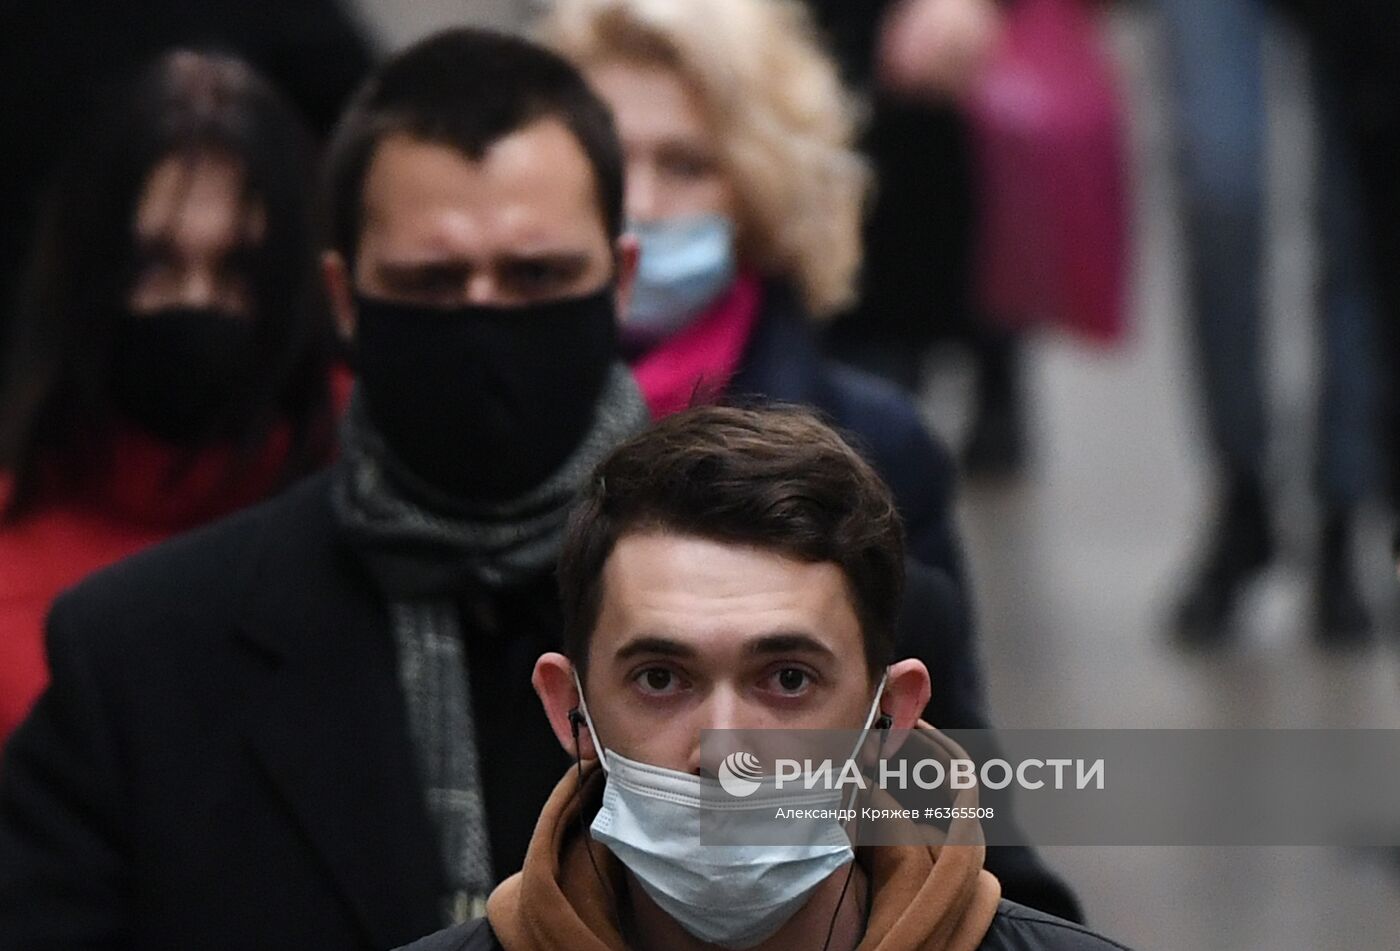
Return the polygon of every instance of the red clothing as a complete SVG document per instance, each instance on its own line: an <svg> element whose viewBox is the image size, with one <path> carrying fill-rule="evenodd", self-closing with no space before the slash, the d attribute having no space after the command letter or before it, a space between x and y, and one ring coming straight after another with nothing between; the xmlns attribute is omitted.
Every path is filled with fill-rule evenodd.
<svg viewBox="0 0 1400 951"><path fill-rule="evenodd" d="M194 459L144 433L127 429L113 439L109 476L74 486L56 466L45 472L40 496L18 522L0 525L0 747L23 718L47 682L42 629L52 598L90 573L180 531L199 525L266 497L276 486L289 449L290 433L279 429L232 491L222 486L234 449L220 446L200 451ZM0 479L0 503L6 493Z"/></svg>
<svg viewBox="0 0 1400 951"><path fill-rule="evenodd" d="M737 370L758 319L762 294L761 282L754 275L742 275L728 290L691 324L633 361L632 370L654 419L659 419L722 393Z"/></svg>
<svg viewBox="0 0 1400 951"><path fill-rule="evenodd" d="M345 362L338 360L332 366L329 377L331 400L337 420L342 419L349 405L355 380L353 372Z"/></svg>

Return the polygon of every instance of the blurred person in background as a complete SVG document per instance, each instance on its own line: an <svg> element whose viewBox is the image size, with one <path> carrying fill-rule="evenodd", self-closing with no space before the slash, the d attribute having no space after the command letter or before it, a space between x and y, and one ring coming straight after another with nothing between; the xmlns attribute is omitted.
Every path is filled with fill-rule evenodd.
<svg viewBox="0 0 1400 951"><path fill-rule="evenodd" d="M241 60L181 51L156 61L113 110L98 118L57 181L46 204L0 400L0 744L24 715L47 680L40 629L54 595L85 575L156 541L259 500L328 460L333 431L326 378L334 327L320 290L307 195L311 175L309 139L290 105Z"/></svg>
<svg viewBox="0 0 1400 951"><path fill-rule="evenodd" d="M175 48L217 50L244 60L286 94L317 138L327 133L347 97L369 69L371 50L343 0L128 0L118 3L93 3L86 0L17 0L0 5L0 373L4 372L3 350L41 200L65 156L86 138L87 129L113 89L124 89L152 60Z"/></svg>
<svg viewBox="0 0 1400 951"><path fill-rule="evenodd" d="M686 407L697 396L729 395L808 404L850 433L891 487L908 529L911 555L958 581L964 606L971 604L951 509L954 473L945 449L926 432L908 398L879 379L823 359L811 325L851 301L861 254L860 215L868 172L853 147L853 108L800 3L771 0L559 0L541 27L545 39L574 60L613 110L627 163L626 213L641 252L634 292L621 327L623 346L654 415L664 416ZM927 714L942 726L971 728L986 725L974 639L963 607L964 651L926 608L911 615L906 604L905 627L930 629L904 644L921 657L930 639L942 645L928 665L939 672L939 697ZM1081 914L1073 897L1026 849L996 849L989 861L1014 898L1074 919Z"/></svg>
<svg viewBox="0 0 1400 951"><path fill-rule="evenodd" d="M1210 444L1219 477L1206 543L1173 618L1178 636L1186 644L1218 644L1234 630L1236 606L1247 583L1272 562L1276 547L1267 461L1267 403L1263 336L1264 206L1265 202L1263 40L1270 13L1266 0L1158 0L1167 38L1177 107L1180 177L1187 235L1188 277ZM1371 631L1371 618L1358 588L1353 550L1356 509L1373 491L1379 473L1377 332L1354 154L1339 129L1337 91L1327 82L1317 82L1320 127L1319 234L1322 273L1319 299L1320 385L1315 478L1322 522L1315 563L1315 632L1320 644L1341 647L1366 642Z"/></svg>
<svg viewBox="0 0 1400 951"><path fill-rule="evenodd" d="M1400 5L1382 0L1275 0L1276 4L1293 16L1310 42L1322 77L1334 87L1329 117L1345 134L1360 175L1367 248L1379 308L1383 362L1380 436L1388 451L1388 490L1393 504L1400 504L1400 376L1400 256L1400 108Z"/></svg>
<svg viewBox="0 0 1400 951"><path fill-rule="evenodd" d="M753 397L812 405L854 437L894 490L917 559L962 578L961 552L951 516L955 471L946 449L927 432L909 398L882 380L823 358L815 326L853 303L862 256L861 216L870 181L868 168L853 146L856 110L803 7L793 0L560 0L543 26L543 37L579 64L614 112L627 161L626 217L642 248L637 285L621 330L625 352L655 417L687 407L696 397Z"/></svg>
<svg viewBox="0 0 1400 951"><path fill-rule="evenodd" d="M45 625L52 681L10 740L0 770L0 948L386 949L476 913L496 880L518 869L540 808L567 762L532 697L530 669L562 636L554 569L569 505L601 456L648 422L646 408L616 350L616 313L625 302L638 254L623 232L623 163L609 113L570 64L540 47L482 31L458 30L428 38L387 61L360 90L338 127L327 156L325 284L339 324L352 342L356 382L335 465L261 505L127 559L58 597Z"/></svg>
<svg viewBox="0 0 1400 951"><path fill-rule="evenodd" d="M806 0L833 46L848 81L869 101L869 120L861 145L873 164L877 186L865 229L865 256L858 301L831 324L828 345L839 358L882 375L915 393L921 387L925 356L943 340L964 344L975 366L973 418L961 452L963 468L969 475L1001 477L1018 475L1026 460L1027 442L1020 338L978 311L972 295L974 182L968 123L959 105L992 53L1001 28L1003 0Z"/></svg>

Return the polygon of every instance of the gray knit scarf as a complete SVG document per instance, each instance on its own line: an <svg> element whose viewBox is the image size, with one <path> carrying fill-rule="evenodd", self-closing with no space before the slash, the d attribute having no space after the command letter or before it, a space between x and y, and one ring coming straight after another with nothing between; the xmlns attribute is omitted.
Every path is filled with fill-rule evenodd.
<svg viewBox="0 0 1400 951"><path fill-rule="evenodd" d="M417 485L407 494L387 474L395 468L381 436L373 429L356 394L342 426L342 455L334 477L332 500L341 533L360 557L387 600L398 652L399 676L429 811L438 833L449 891L443 898L444 918L450 922L484 914L484 900L494 885L487 820L482 797L466 653L458 605L462 596L475 590L504 588L536 577L554 566L572 501L593 469L613 448L646 425L649 414L628 369L616 363L599 399L592 428L569 458L541 484L516 499L495 506L468 508Z"/></svg>

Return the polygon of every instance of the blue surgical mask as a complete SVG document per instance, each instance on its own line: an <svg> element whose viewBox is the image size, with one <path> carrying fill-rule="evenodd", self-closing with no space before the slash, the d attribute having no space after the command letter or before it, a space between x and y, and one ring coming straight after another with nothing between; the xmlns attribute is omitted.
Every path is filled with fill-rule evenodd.
<svg viewBox="0 0 1400 951"><path fill-rule="evenodd" d="M841 790L816 790L797 795L771 789L769 783L741 800L726 794L717 780L631 760L603 747L583 701L580 705L607 777L602 805L590 828L593 838L607 846L627 868L658 907L699 940L731 949L749 949L770 937L804 905L815 888L855 857L848 836L836 819L813 821L802 828L799 841L782 845L716 845L703 842L703 830L715 827L717 810L722 810L725 839L763 843L777 806L806 808L830 814L843 804ZM882 680L856 747L859 751L874 720L884 685Z"/></svg>
<svg viewBox="0 0 1400 951"><path fill-rule="evenodd" d="M672 336L700 315L734 283L736 272L733 223L723 215L701 215L656 222L630 224L629 231L639 239L641 254L630 306L622 327L623 340L627 345L644 347L653 345Z"/></svg>

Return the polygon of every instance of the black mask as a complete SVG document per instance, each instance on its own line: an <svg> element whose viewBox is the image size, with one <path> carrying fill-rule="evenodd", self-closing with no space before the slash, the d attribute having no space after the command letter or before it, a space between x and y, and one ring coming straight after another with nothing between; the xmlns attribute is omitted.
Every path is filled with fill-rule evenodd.
<svg viewBox="0 0 1400 951"><path fill-rule="evenodd" d="M223 435L237 414L235 389L250 371L254 325L251 321L210 309L172 308L146 314L125 313L118 319L111 388L113 402L121 414L158 437L178 445L193 445L212 437Z"/></svg>
<svg viewBox="0 0 1400 951"><path fill-rule="evenodd" d="M447 309L359 297L354 361L368 414L399 464L432 488L464 502L499 502L519 496L540 484L563 464L590 429L600 395L616 356L616 324L612 290L610 286L595 294L521 307L467 306Z"/></svg>

